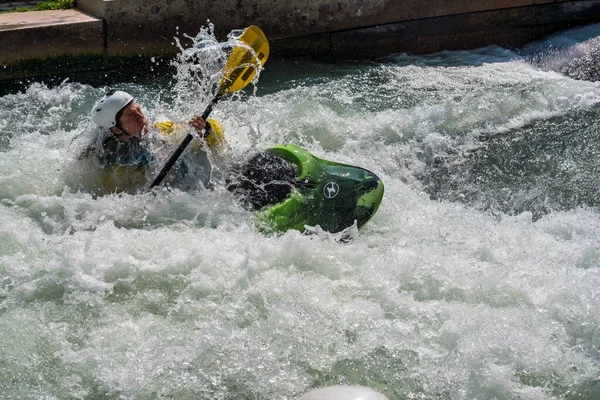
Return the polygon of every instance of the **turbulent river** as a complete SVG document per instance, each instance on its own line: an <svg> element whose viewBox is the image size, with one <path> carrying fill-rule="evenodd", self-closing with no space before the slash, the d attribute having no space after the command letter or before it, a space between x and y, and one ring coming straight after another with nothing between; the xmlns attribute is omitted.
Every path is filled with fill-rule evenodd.
<svg viewBox="0 0 600 400"><path fill-rule="evenodd" d="M396 55L374 62L331 64L269 60L254 87L219 102L212 115L226 128L230 159L237 160L272 144L297 144L321 158L361 166L379 174L387 189L379 211L360 231L350 230L344 238L323 232L265 235L256 230L252 213L244 210L226 189L215 166L215 189L189 192L161 190L151 194L94 196L75 184L81 173L75 160L79 143L91 130L89 115L94 102L110 87L130 91L151 117L162 115L181 120L204 109L209 99L210 83L223 61L222 49L197 46L205 56L198 71L185 51L173 64L174 73L154 79L142 76L119 82L101 74L94 83L73 77L62 82L17 84L1 93L0 107L0 399L293 399L314 388L345 383L368 386L393 399L600 399L600 86L582 61L598 56L592 39L600 35L600 25L560 33L515 51L494 47L424 56Z"/></svg>

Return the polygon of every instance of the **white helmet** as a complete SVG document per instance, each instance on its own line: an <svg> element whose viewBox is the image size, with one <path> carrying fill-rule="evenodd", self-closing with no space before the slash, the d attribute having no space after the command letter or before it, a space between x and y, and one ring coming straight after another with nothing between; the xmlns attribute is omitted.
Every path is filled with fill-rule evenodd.
<svg viewBox="0 0 600 400"><path fill-rule="evenodd" d="M130 103L134 99L131 95L123 91L117 91L111 90L99 100L92 110L93 120L98 126L108 129L114 127L117 123L116 117L118 113Z"/></svg>

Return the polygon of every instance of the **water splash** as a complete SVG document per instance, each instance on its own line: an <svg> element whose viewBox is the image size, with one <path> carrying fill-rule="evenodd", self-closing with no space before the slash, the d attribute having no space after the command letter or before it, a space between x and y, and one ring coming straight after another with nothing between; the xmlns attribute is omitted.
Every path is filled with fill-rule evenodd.
<svg viewBox="0 0 600 400"><path fill-rule="evenodd" d="M597 66L600 55L599 41L600 31L600 24L592 24L576 28L551 36L544 40L532 43L524 47L519 53L536 65L545 70L556 71L575 79L594 81L600 80L600 74Z"/></svg>
<svg viewBox="0 0 600 400"><path fill-rule="evenodd" d="M208 103L216 94L217 85L222 77L223 69L227 62L229 54L234 46L243 46L253 53L253 49L238 40L244 30L235 30L229 33L225 42L219 42L214 35L214 26L210 23L208 27L202 28L195 37L184 35L194 43L187 48L183 48L179 40L176 40L181 53L171 62L176 71L173 77L175 81L172 91L174 102L174 108L180 109L184 113L196 112ZM257 72L252 82L255 91L262 67Z"/></svg>

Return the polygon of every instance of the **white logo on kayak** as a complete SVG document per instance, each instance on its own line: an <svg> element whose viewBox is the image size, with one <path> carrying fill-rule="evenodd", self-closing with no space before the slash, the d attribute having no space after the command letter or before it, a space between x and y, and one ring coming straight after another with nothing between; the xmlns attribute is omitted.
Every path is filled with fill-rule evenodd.
<svg viewBox="0 0 600 400"><path fill-rule="evenodd" d="M337 183L333 182L328 182L324 187L323 192L325 196L326 197L330 199L336 197L339 192L339 187Z"/></svg>

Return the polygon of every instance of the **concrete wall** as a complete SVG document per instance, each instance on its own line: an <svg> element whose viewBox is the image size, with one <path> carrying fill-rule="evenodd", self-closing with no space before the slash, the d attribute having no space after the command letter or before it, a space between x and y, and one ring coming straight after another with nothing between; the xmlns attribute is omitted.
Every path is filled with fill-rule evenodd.
<svg viewBox="0 0 600 400"><path fill-rule="evenodd" d="M195 36L210 20L219 39L224 39L231 30L257 25L264 31L271 44L271 58L289 58L293 57L347 59L373 58L395 52L427 53L445 50L467 49L493 44L511 48L571 26L600 21L600 0L571 1L557 0L276 0L77 0L78 10L66 10L63 15L78 13L89 20L84 24L50 16L57 12L21 13L21 17L0 13L0 79L103 69L147 60L150 56L175 55L178 51L173 37L178 37L184 46L191 44L183 35ZM48 19L46 26L15 26L15 18L24 19L23 25L29 25L34 15Z"/></svg>
<svg viewBox="0 0 600 400"><path fill-rule="evenodd" d="M75 10L56 10L0 14L0 80L43 75L48 75L87 69L92 65L100 65L105 58L103 40L103 20L83 14Z"/></svg>
<svg viewBox="0 0 600 400"><path fill-rule="evenodd" d="M575 1L553 0L362 0L341 1L319 0L152 0L77 0L79 8L106 21L106 42L108 55L149 54L172 54L177 51L173 44L173 37L183 38L183 33L193 36L210 20L214 24L216 36L223 38L229 31L252 25L259 25L271 42L274 56L310 56L355 57L376 56L389 52L406 51L422 53L448 49L470 48L491 44L510 46L521 44L557 30L578 24L600 20L600 0Z"/></svg>
<svg viewBox="0 0 600 400"><path fill-rule="evenodd" d="M383 55L394 52L427 53L449 50L471 49L488 45L497 45L507 48L517 48L533 40L544 37L557 31L581 24L600 20L600 1L587 1L585 2L559 2L538 5L442 16L424 19L420 19L339 32L331 32L329 40L331 44L328 50L331 57L336 58L342 57L349 52L356 58ZM370 45L375 39L377 43L376 50Z"/></svg>
<svg viewBox="0 0 600 400"><path fill-rule="evenodd" d="M59 56L75 56L88 53L103 54L102 38L103 38L102 20L97 18L83 15L73 10L58 10L52 11L3 14L3 19L0 23L0 65L33 58L45 58Z"/></svg>

